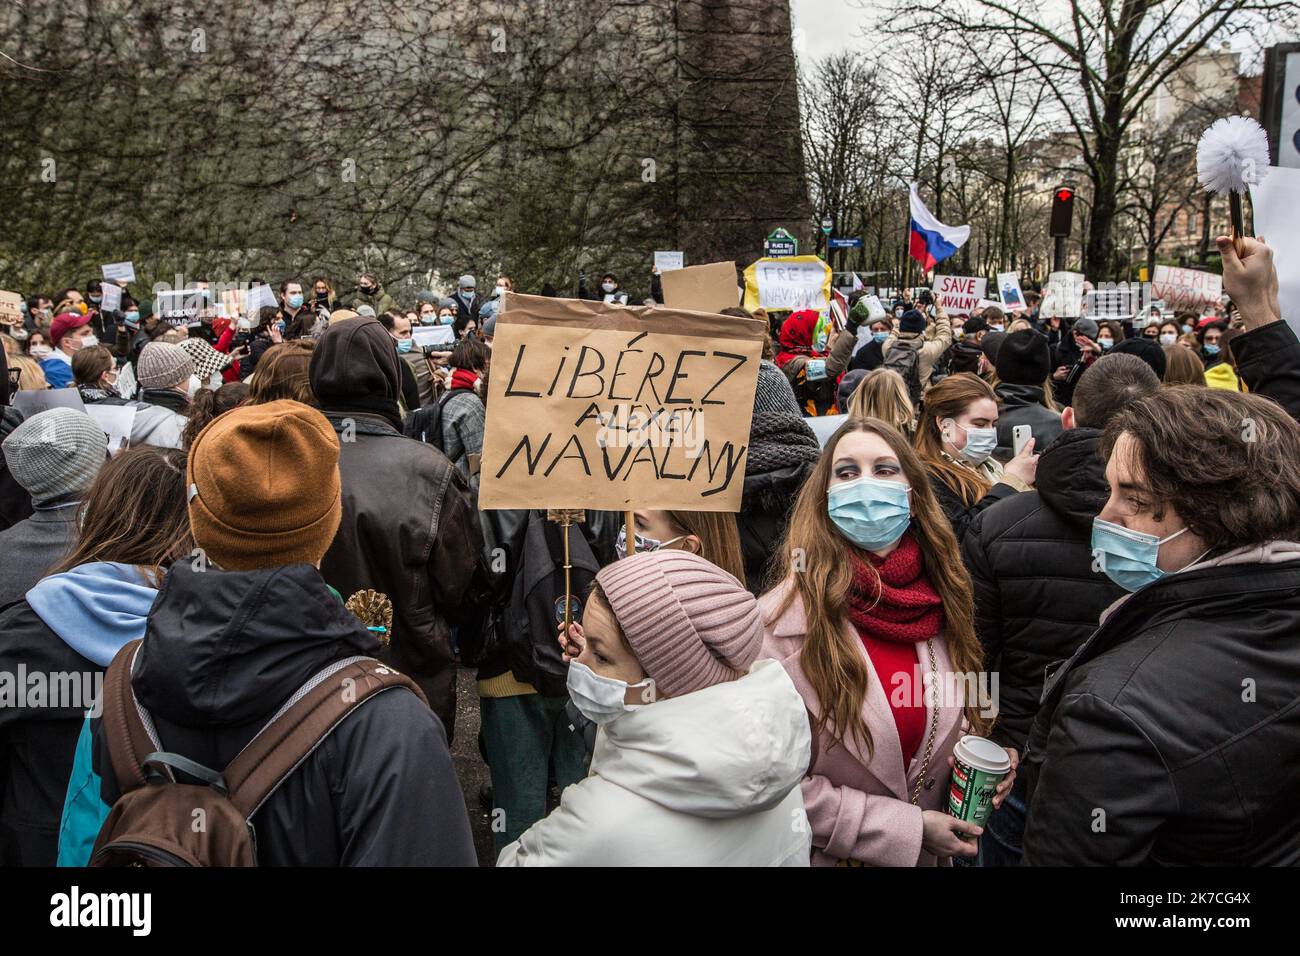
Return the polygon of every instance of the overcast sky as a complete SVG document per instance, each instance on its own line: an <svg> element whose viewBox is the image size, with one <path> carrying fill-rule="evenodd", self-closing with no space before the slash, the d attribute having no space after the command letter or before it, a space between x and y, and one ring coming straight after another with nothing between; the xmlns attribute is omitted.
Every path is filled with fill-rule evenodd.
<svg viewBox="0 0 1300 956"><path fill-rule="evenodd" d="M854 5L853 0L791 0L792 15L796 41L803 47L797 51L803 68L830 54L861 44L860 29L867 16L867 12Z"/></svg>

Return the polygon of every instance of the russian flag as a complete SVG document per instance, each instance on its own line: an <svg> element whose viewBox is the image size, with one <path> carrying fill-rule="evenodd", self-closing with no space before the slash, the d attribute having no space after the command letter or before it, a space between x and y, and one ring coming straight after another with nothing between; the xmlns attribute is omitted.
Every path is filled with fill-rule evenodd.
<svg viewBox="0 0 1300 956"><path fill-rule="evenodd" d="M925 271L930 271L937 263L950 257L970 238L970 225L950 226L940 223L928 209L917 192L917 185L913 183L910 189L910 210L911 214L909 252L911 256L922 264Z"/></svg>

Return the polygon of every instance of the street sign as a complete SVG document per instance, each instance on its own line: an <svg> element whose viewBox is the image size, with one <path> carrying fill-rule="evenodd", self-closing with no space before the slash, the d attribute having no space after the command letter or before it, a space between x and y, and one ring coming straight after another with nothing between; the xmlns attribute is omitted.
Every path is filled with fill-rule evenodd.
<svg viewBox="0 0 1300 956"><path fill-rule="evenodd" d="M789 257L798 255L798 243L794 236L784 229L779 227L769 234L765 241L764 246L766 257Z"/></svg>
<svg viewBox="0 0 1300 956"><path fill-rule="evenodd" d="M828 241L830 249L862 248L863 242L862 238L830 238Z"/></svg>
<svg viewBox="0 0 1300 956"><path fill-rule="evenodd" d="M833 228L833 220L828 217L821 219L821 227L824 234L829 235Z"/></svg>

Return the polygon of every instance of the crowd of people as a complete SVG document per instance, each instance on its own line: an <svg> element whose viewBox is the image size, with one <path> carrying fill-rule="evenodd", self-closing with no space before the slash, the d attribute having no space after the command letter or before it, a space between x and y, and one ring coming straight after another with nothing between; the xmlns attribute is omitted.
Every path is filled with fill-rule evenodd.
<svg viewBox="0 0 1300 956"><path fill-rule="evenodd" d="M758 315L772 329L757 373L740 511L599 510L570 523L540 510L477 507L497 311L512 282L503 275L485 296L472 275L403 309L371 273L343 296L328 278L285 282L255 317L224 317L212 302L175 317L122 289L120 310L102 311L103 283L33 297L2 339L9 369L0 391L0 862L11 865L213 862L222 843L166 811L176 783L217 793L231 819L249 821L259 865L472 865L477 862L465 798L451 761L459 668L474 668L488 786L469 796L488 812L496 865L805 865L1300 864L1300 844L1300 544L1300 342L1281 314L1271 250L1263 242L1219 240L1228 302L1194 313L1110 319L1044 317L1030 289L1023 311L950 316L923 292L873 312L871 297L855 292L840 324L815 311ZM1007 762L985 826L949 812L955 756L978 736ZM309 737L292 719L360 662L367 694L341 702ZM129 440L117 449L85 407L133 408ZM68 389L80 400L25 415L19 395ZM625 306L630 297L609 273L579 296ZM249 777L242 757L284 734L281 754ZM451 326L435 345L415 345L420 326ZM829 436L811 427L827 415L843 415Z"/></svg>

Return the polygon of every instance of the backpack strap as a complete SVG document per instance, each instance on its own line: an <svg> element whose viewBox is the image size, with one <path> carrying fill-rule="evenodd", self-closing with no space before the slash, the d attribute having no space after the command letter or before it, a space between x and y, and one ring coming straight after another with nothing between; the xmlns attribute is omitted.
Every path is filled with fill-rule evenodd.
<svg viewBox="0 0 1300 956"><path fill-rule="evenodd" d="M120 793L124 794L145 784L144 765L147 756L163 749L146 724L131 686L131 675L135 658L143 640L135 640L124 645L117 653L107 669L103 690L103 709L101 724L110 760Z"/></svg>
<svg viewBox="0 0 1300 956"><path fill-rule="evenodd" d="M246 820L251 818L270 795L324 740L353 709L378 694L394 688L408 688L427 706L427 700L420 689L409 677L370 657L352 657L334 663L316 675L294 694L268 723L230 763L223 774L230 791L230 798Z"/></svg>

